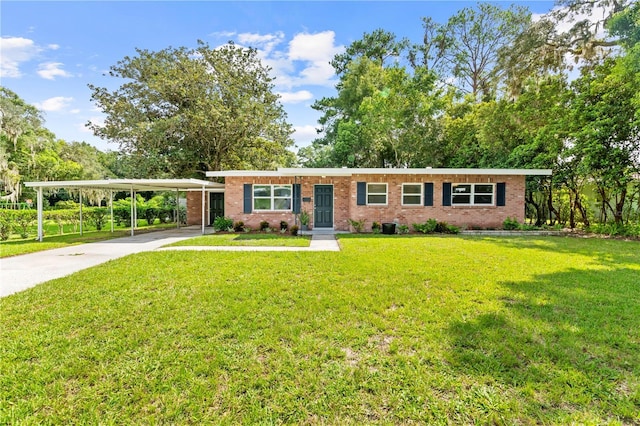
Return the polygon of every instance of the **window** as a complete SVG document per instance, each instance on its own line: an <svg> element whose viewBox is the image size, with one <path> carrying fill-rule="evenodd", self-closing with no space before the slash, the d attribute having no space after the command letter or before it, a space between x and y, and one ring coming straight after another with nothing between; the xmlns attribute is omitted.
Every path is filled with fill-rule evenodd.
<svg viewBox="0 0 640 426"><path fill-rule="evenodd" d="M494 184L454 184L452 188L452 205L494 205Z"/></svg>
<svg viewBox="0 0 640 426"><path fill-rule="evenodd" d="M418 184L413 183L409 184L402 184L402 205L422 205L422 192L423 184L418 183Z"/></svg>
<svg viewBox="0 0 640 426"><path fill-rule="evenodd" d="M253 202L254 210L281 210L291 210L292 202L292 185L253 185Z"/></svg>
<svg viewBox="0 0 640 426"><path fill-rule="evenodd" d="M366 193L368 205L387 205L387 183L367 183L367 193Z"/></svg>

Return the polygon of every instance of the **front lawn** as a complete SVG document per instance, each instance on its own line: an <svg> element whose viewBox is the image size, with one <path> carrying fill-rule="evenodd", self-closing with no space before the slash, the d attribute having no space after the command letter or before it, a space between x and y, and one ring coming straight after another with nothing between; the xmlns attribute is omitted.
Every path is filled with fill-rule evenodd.
<svg viewBox="0 0 640 426"><path fill-rule="evenodd" d="M375 238L353 235L340 239L342 252L148 252L124 258L0 299L0 424L158 424L316 423L325 424L487 424L640 424L640 247L637 242L591 239L556 238L402 237Z"/></svg>
<svg viewBox="0 0 640 426"><path fill-rule="evenodd" d="M260 246L283 247L309 247L310 243L310 237L306 236L298 236L294 237L287 234L258 234L254 233L236 234L217 234L200 236L184 240L164 246L164 247L181 246Z"/></svg>

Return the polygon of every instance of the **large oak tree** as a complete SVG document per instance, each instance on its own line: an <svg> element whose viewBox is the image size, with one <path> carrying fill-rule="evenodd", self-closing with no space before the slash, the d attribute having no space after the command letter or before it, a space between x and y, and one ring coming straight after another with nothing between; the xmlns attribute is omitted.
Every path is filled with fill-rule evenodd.
<svg viewBox="0 0 640 426"><path fill-rule="evenodd" d="M137 175L149 177L201 177L206 170L245 168L267 169L292 163L293 154L286 149L292 145L290 125L286 121L286 115L274 91L268 68L262 65L255 50L242 48L230 44L214 49L199 41L196 48L169 48L156 52L138 49L135 57L126 57L110 69L110 76L124 80L121 86L114 91L91 85L92 98L106 115L105 125L87 124L96 135L119 144L121 150L131 155Z"/></svg>

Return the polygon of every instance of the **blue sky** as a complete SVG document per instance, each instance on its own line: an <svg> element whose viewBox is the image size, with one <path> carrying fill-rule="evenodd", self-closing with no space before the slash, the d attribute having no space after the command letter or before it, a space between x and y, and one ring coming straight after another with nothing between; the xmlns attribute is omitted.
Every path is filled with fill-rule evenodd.
<svg viewBox="0 0 640 426"><path fill-rule="evenodd" d="M28 102L43 110L47 127L59 138L68 141L86 141L103 150L117 150L118 146L96 138L84 125L89 120L100 123L103 117L90 100L89 84L115 89L123 81L102 75L125 56L135 55L135 48L158 50L168 47L195 47L199 38L214 48L232 39L237 45L257 47L265 64L273 68L276 87L291 123L296 131L293 136L298 146L304 146L314 138L319 114L310 107L315 99L334 95L335 76L328 62L352 42L361 38L363 34L381 28L417 43L421 38L421 17L430 16L440 23L460 9L474 6L476 2L450 1L370 2L366 1L302 2L212 2L207 1L187 2L114 1L108 2L76 1L56 2L2 1L0 5L1 22L0 84L12 90ZM528 6L533 13L540 14L548 12L554 5L551 1L516 2ZM512 2L499 2L505 8Z"/></svg>

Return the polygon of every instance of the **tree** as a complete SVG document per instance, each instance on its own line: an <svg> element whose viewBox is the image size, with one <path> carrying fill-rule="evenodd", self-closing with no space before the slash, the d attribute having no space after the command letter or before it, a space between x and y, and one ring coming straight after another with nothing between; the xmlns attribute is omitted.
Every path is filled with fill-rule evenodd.
<svg viewBox="0 0 640 426"><path fill-rule="evenodd" d="M526 8L515 6L506 9L487 3L481 3L475 8L464 8L453 16L443 25L438 25L428 18L423 18L424 36L422 45L414 45L409 56L411 62L436 69L443 80L456 79L454 85L464 94L470 94L478 101L482 99L488 100L494 97L499 83L503 77L504 71L499 61L500 52L511 44L530 22L530 14Z"/></svg>
<svg viewBox="0 0 640 426"><path fill-rule="evenodd" d="M290 138L292 131L276 95L268 69L261 64L255 50L240 48L231 44L215 49L200 41L195 49L181 48L169 48L156 52L138 49L136 57L126 57L111 68L110 76L126 80L117 90L113 91L91 85L92 98L107 116L104 125L88 124L96 135L118 143L122 151L130 154L139 175L183 177L200 176L206 171L239 168L256 168L279 165L289 165L293 158L287 148L293 144Z"/></svg>

